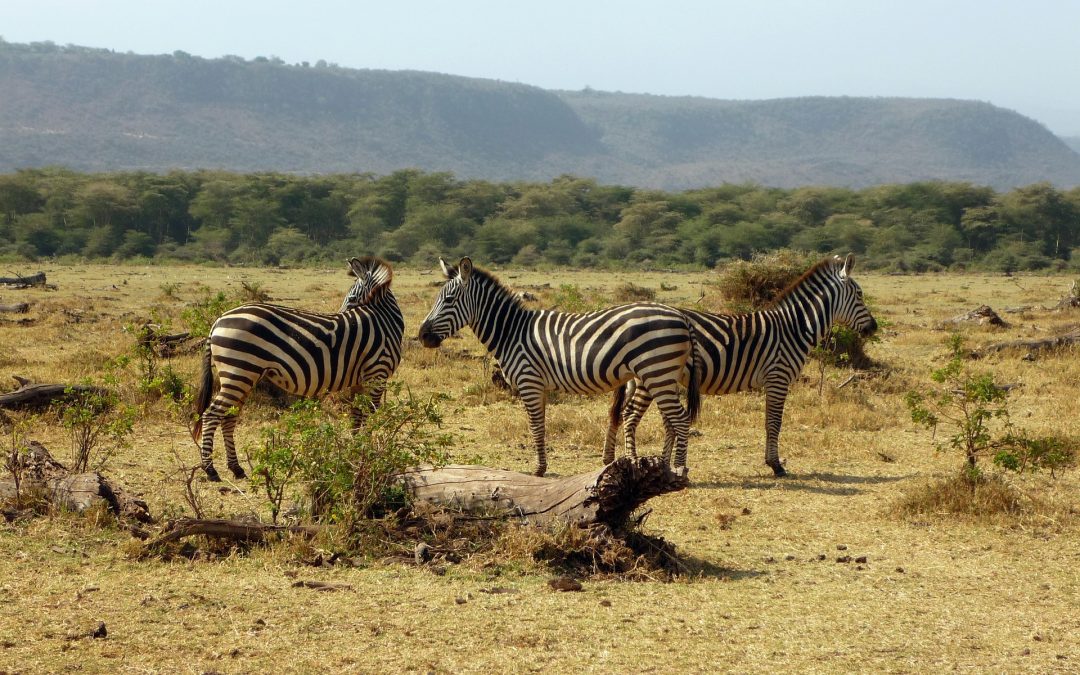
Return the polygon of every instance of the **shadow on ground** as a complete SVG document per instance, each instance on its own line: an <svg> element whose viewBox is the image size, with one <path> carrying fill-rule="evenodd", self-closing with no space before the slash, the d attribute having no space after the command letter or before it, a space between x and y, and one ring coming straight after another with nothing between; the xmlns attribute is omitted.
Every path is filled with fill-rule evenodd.
<svg viewBox="0 0 1080 675"><path fill-rule="evenodd" d="M718 489L793 490L816 494L839 496L851 496L865 492L859 486L893 483L913 478L917 474L910 474L902 476L862 476L814 472L803 474L788 473L784 478L751 478L731 480L695 481L691 480L690 488Z"/></svg>

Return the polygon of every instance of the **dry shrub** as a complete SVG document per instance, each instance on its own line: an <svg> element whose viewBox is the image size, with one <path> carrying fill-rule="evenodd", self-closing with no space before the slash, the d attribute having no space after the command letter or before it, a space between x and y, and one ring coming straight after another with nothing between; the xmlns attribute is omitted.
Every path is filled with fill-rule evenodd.
<svg viewBox="0 0 1080 675"><path fill-rule="evenodd" d="M719 277L711 283L721 295L729 311L745 312L758 310L769 304L776 296L819 260L818 256L804 252L787 249L781 249L774 252L755 254L750 261L738 260L732 261L719 271Z"/></svg>
<svg viewBox="0 0 1080 675"><path fill-rule="evenodd" d="M616 287L613 293L613 299L617 302L621 303L630 302L655 301L657 294L656 290L647 287L639 286L631 282L626 282Z"/></svg>
<svg viewBox="0 0 1080 675"><path fill-rule="evenodd" d="M948 478L925 486L905 496L896 506L897 513L904 517L934 514L960 515L992 521L1002 516L1015 517L1033 510L1038 510L1039 504L1023 494L1000 475L989 473L974 473L966 469Z"/></svg>

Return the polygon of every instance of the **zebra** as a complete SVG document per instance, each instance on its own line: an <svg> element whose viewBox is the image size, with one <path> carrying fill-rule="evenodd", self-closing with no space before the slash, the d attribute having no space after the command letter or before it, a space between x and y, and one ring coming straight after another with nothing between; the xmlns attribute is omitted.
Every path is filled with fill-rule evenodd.
<svg viewBox="0 0 1080 675"><path fill-rule="evenodd" d="M696 387L690 387L687 409L680 403L678 379L683 370L695 373L690 322L677 309L654 303L634 303L582 314L527 308L518 294L512 292L490 273L473 265L469 257L463 257L455 268L439 260L447 280L419 330L419 338L424 347L435 348L467 324L495 358L509 385L517 392L526 409L537 456L535 475L542 476L546 473L545 417L547 393L553 391L581 394L601 393L615 389L634 378L657 404L674 437L676 467L685 467L689 426L696 417L700 401Z"/></svg>
<svg viewBox="0 0 1080 675"><path fill-rule="evenodd" d="M701 393L719 395L754 389L764 389L766 400L766 433L765 462L778 478L786 473L778 451L778 441L786 398L791 384L799 374L811 350L826 336L834 322L846 323L865 338L877 330L877 323L865 305L861 288L850 276L854 265L854 256L850 254L843 261L837 256L820 261L778 295L768 308L758 311L739 314L718 314L682 309L693 327ZM605 462L612 462L620 418L625 415L626 450L634 457L633 435L651 400L650 392L631 383L616 392L612 401L610 426L605 447ZM666 430L665 449L672 444L672 431Z"/></svg>
<svg viewBox="0 0 1080 675"><path fill-rule="evenodd" d="M337 313L323 314L263 303L246 304L224 313L212 326L204 355L200 390L195 404L199 418L191 434L201 449L201 463L209 481L221 480L212 462L215 429L221 426L228 466L237 480L247 477L235 454L234 431L241 406L262 377L286 392L311 397L331 392L369 393L370 405L352 405L353 428L360 428L367 416L381 404L387 379L395 372L401 358L404 319L391 288L392 268L386 261L373 257L349 259L349 273L357 278ZM213 367L217 372L219 387L215 396Z"/></svg>

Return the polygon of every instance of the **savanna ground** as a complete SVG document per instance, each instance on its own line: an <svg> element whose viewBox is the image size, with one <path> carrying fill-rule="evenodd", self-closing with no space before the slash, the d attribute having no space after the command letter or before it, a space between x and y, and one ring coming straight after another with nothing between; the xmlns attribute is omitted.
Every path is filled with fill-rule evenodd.
<svg viewBox="0 0 1080 675"><path fill-rule="evenodd" d="M1031 304L1008 329L964 328L970 345L1060 333L1080 322L1080 313L1043 311L1066 293L1070 278L1040 276L880 276L856 273L879 318L889 323L869 353L885 370L840 386L851 373L809 364L789 399L780 447L791 475L778 481L763 463L763 397L756 393L706 399L690 448L691 489L652 500L645 531L674 543L689 569L676 582L585 579L583 593L555 593L546 584L553 572L514 555L449 565L444 575L403 563L373 561L314 568L288 544L209 559L136 559L139 546L124 530L68 515L0 525L0 672L552 671L557 672L798 671L920 672L949 670L1061 672L1080 671L1080 471L1007 478L1024 496L1022 513L984 517L902 512L900 502L959 471L961 457L935 451L930 431L913 426L902 396L947 359L938 322L987 302L996 309ZM342 270L287 270L187 267L45 266L55 290L0 291L0 302L33 301L28 327L11 314L0 319L0 376L22 375L40 382L68 382L100 374L103 363L133 344L122 325L147 318L154 307L180 331L179 311L210 289L238 290L241 282L256 283L280 303L333 312L350 283ZM425 350L412 338L437 291L439 276L427 270L400 269L393 286L406 314L406 351L397 379L419 394L446 392L445 427L457 437L452 460L529 471L535 461L521 404L489 385L491 364L469 330L437 350ZM177 458L194 465L198 453L184 425L159 402L144 404L130 447L116 452L106 473L146 497L155 516L179 515L184 507ZM1015 424L1033 433L1080 434L1076 411L1080 368L1074 349L1025 360L1010 352L971 365L992 370L1000 382L1017 383L1010 404ZM574 284L603 303L627 280L654 289L665 303L720 305L704 274L497 271L505 283L550 301L561 284ZM549 409L550 468L558 476L587 471L599 464L608 399L559 397ZM208 515L240 516L266 508L245 483L222 488L196 480ZM280 412L265 404L246 408L237 433L241 448L255 444ZM70 440L55 418L44 414L29 432L64 460ZM660 451L660 417L652 410L639 433L645 453ZM328 593L292 586L296 578L349 584L349 589ZM193 354L171 362L192 383L199 362ZM74 638L105 622L107 639Z"/></svg>

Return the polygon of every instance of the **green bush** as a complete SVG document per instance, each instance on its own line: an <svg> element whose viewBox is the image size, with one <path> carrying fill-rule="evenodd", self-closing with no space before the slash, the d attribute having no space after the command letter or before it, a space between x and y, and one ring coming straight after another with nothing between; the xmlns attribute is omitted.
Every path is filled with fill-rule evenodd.
<svg viewBox="0 0 1080 675"><path fill-rule="evenodd" d="M252 481L269 500L272 518L277 521L286 497L298 499L312 520L343 525L355 532L361 521L404 505L405 495L395 474L411 466L443 463L452 438L438 431L441 421L439 396L421 399L392 384L381 407L370 415L362 428L353 433L349 416L328 420L317 402L307 399L295 403L275 427L266 431L261 445L250 451L254 465ZM370 405L367 401L357 400L355 405Z"/></svg>
<svg viewBox="0 0 1080 675"><path fill-rule="evenodd" d="M946 341L952 355L946 365L933 371L930 376L936 386L927 390L913 390L906 393L905 400L914 422L935 431L942 425L951 428L952 433L936 444L939 450L951 449L964 455L967 471L974 476L979 474L978 459L989 455L996 466L1018 472L1048 469L1052 475L1074 461L1076 440L1052 436L1032 437L1012 426L1008 409L1008 389L996 382L992 373L973 373L966 367L964 341L960 334L951 334Z"/></svg>

